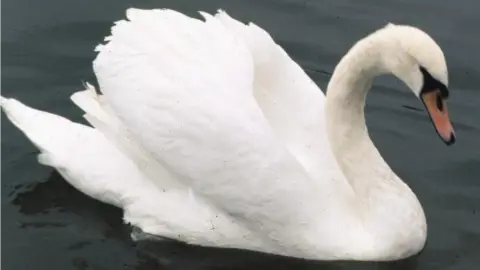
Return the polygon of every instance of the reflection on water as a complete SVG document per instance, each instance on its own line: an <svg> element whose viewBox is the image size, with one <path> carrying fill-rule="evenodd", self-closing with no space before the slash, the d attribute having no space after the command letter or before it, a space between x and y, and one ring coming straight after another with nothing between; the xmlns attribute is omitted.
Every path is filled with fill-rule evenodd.
<svg viewBox="0 0 480 270"><path fill-rule="evenodd" d="M70 225L69 222L60 222L44 221L41 217L49 214L62 213L74 214L86 220L97 223L96 229L100 229L101 236L88 240L82 240L71 243L65 247L67 251L78 253L96 246L96 242L114 241L119 241L135 250L135 244L130 237L130 228L126 225L122 223L122 213L120 209L98 202L86 196L79 192L67 183L58 173L54 171L45 182L31 184L25 188L29 190L19 192L14 196L11 203L19 207L19 211L27 216L33 216L38 217L33 221L19 221L18 226L23 229L60 228L64 228ZM159 260L155 258L149 257L147 253L136 252L137 261L130 265L124 265L126 269L136 269L140 270L153 269L162 269ZM76 269L98 269L106 269L100 264L91 263L88 259L76 256L74 256L69 263ZM16 189L25 189L18 185ZM116 259L122 261L121 257Z"/></svg>
<svg viewBox="0 0 480 270"><path fill-rule="evenodd" d="M106 238L119 236L119 233L123 227L121 223L121 217L122 213L120 209L101 203L86 196L79 192L70 185L54 170L46 181L30 185L29 190L17 194L12 201L12 204L19 206L19 211L26 215L40 215L50 213L63 213L61 212L74 213L82 217L86 213L91 217L106 223L108 228L103 233ZM52 225L53 226L62 226L62 223L52 222L41 222L37 224L30 222L30 226L40 227Z"/></svg>

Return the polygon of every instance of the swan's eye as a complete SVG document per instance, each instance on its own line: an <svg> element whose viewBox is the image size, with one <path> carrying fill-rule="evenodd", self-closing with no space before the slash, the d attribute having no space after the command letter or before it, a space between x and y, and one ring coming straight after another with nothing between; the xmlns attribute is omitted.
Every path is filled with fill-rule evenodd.
<svg viewBox="0 0 480 270"><path fill-rule="evenodd" d="M440 93L439 92L436 96L436 105L439 110L439 111L443 111L443 99Z"/></svg>

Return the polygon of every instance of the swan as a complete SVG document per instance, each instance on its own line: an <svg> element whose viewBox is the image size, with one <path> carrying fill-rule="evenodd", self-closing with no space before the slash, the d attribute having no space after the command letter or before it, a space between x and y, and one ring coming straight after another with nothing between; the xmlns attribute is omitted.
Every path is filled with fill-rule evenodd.
<svg viewBox="0 0 480 270"><path fill-rule="evenodd" d="M141 229L141 234L158 236L200 246L243 249L315 260L354 260L385 261L405 258L421 252L425 244L427 233L426 217L416 195L391 169L371 141L365 122L364 109L367 94L376 76L393 73L423 102L438 135L448 145L455 143L454 129L449 119L446 101L449 94L447 65L442 50L428 34L412 26L388 24L355 43L335 68L325 95L306 74L271 37L267 32L253 23L245 24L232 18L224 10L212 15L201 12L204 20L193 18L172 10L127 9L126 19L116 22L104 43L95 48L98 54L93 64L100 90L89 84L71 96L72 101L85 112L84 116L93 127L76 123L57 115L31 108L12 98L1 97L1 106L9 120L24 133L40 151L38 158L40 163L54 168L75 188L93 198L123 208L124 222Z"/></svg>

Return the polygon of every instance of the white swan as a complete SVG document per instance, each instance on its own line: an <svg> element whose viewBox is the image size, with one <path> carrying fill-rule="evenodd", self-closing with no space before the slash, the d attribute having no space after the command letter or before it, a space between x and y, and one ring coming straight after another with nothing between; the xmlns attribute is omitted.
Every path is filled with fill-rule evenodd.
<svg viewBox="0 0 480 270"><path fill-rule="evenodd" d="M13 99L2 98L2 107L8 117L41 151L38 161L55 168L75 187L89 196L124 209L124 220L148 233L199 245L247 249L296 257L321 260L393 260L416 254L423 248L428 230L421 205L410 189L387 165L369 138L363 112L366 95L375 76L391 72L405 83L425 104L438 133L447 144L453 143L454 137L445 102L448 82L447 68L442 50L427 34L413 27L390 24L356 43L337 66L329 84L326 97L303 71L265 31L253 24L245 25L220 12L213 17L202 12L207 21L194 19L170 10L147 10L128 9L127 19L116 23L106 44L99 46L94 68L103 96L98 96L92 86L72 96L72 100L86 112L85 117L95 128L73 123L66 119L30 108Z"/></svg>

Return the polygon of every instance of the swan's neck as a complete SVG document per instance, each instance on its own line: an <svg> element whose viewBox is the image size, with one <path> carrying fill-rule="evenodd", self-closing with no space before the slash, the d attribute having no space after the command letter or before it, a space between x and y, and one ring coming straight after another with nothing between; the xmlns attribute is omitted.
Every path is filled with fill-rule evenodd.
<svg viewBox="0 0 480 270"><path fill-rule="evenodd" d="M402 256L398 253L406 254L417 251L424 245L426 230L426 223L422 208L416 197L410 189L390 168L384 160L370 139L365 122L364 108L367 94L375 77L388 72L381 60L387 55L381 55L389 51L382 39L377 39L373 35L356 44L338 64L327 89L326 102L326 114L327 132L333 153L341 169L354 191L357 199L356 212L360 212L363 223L372 237L376 246L385 244L395 246L382 247L387 256ZM405 223L409 223L410 228L405 228ZM396 237L402 233L403 238Z"/></svg>
<svg viewBox="0 0 480 270"><path fill-rule="evenodd" d="M369 136L365 122L364 108L367 94L375 77L386 72L382 66L379 45L371 36L355 45L340 62L337 66L327 89L326 110L326 116L327 130L333 153L343 172L358 195L364 194L373 185L377 185L379 180L389 179L385 173L393 174L390 168L385 162L373 144Z"/></svg>

